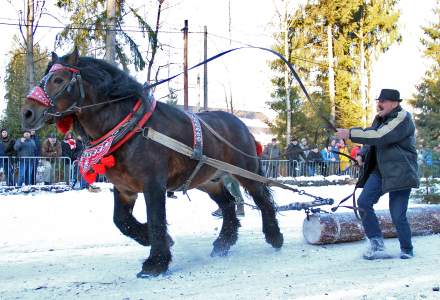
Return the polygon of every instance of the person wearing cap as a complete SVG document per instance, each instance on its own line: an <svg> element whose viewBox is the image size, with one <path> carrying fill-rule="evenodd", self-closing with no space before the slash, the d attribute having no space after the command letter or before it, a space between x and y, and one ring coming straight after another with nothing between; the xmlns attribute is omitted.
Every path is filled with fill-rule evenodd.
<svg viewBox="0 0 440 300"><path fill-rule="evenodd" d="M356 186L364 188L357 201L365 232L370 244L363 256L366 259L374 259L389 258L390 256L385 250L382 233L373 206L383 194L389 193L389 208L392 220L396 228L400 245L400 258L404 259L413 258L413 247L411 239L411 230L406 215L411 188L417 188L419 184L415 132L415 125L411 115L400 106L400 93L393 89L383 89L376 102L377 114L371 126L367 128L338 129L336 134L340 138L345 139L349 138L353 142L365 145L355 158L361 163L363 170Z"/></svg>
<svg viewBox="0 0 440 300"><path fill-rule="evenodd" d="M7 155L7 159L3 159L5 160L3 165L4 169L4 174L6 177L6 182L8 186L13 186L14 184L14 162L13 160L16 155L14 148L15 142L15 140L10 137L8 131L4 127L1 131L0 143L2 143L4 148L5 154L6 157Z"/></svg>
<svg viewBox="0 0 440 300"><path fill-rule="evenodd" d="M50 167L49 170L50 176L45 176L45 183L49 184L53 182L57 179L59 179L59 174L61 166L60 165L60 161L55 158L61 157L62 151L61 144L57 139L55 133L50 133L47 139L42 143L41 154L44 158L45 156L50 163Z"/></svg>
<svg viewBox="0 0 440 300"><path fill-rule="evenodd" d="M35 142L31 139L30 135L30 131L24 131L22 138L16 140L15 145L14 143L14 148L19 158L19 179L18 184L19 186L33 184L35 179L35 174L34 170L35 164L34 160L35 160L34 156L36 151L36 147Z"/></svg>
<svg viewBox="0 0 440 300"><path fill-rule="evenodd" d="M286 150L286 156L289 161L288 170L288 176L295 177L298 175L297 169L298 171L300 168L300 164L303 165L306 160L306 157L303 150L299 144L298 139L294 137L293 137ZM302 171L299 175L303 175Z"/></svg>

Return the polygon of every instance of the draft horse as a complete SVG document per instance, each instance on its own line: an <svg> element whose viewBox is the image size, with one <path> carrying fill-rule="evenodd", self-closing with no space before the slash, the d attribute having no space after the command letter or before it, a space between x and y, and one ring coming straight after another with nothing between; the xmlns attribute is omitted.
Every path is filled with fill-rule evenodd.
<svg viewBox="0 0 440 300"><path fill-rule="evenodd" d="M102 167L102 153L111 153L112 163L104 165L105 175L114 186L114 223L123 234L132 238L143 246L151 246L149 256L143 263L139 277L156 276L167 271L172 258L170 248L174 243L167 231L166 208L166 191L179 190L186 182L188 189L197 188L208 193L221 209L223 214L223 223L218 237L213 244L212 256L227 256L230 247L236 243L240 224L235 212L234 199L219 179L226 174L205 164L194 174L198 162L145 137L145 130L151 128L187 145L193 147L193 123L187 113L173 106L160 102L155 102L151 94L145 91L145 87L123 71L103 60L87 57L80 57L76 48L72 53L59 57L54 53L43 78L27 97L22 112L22 128L37 130L45 125L56 122L65 132L72 125L75 132L82 137L92 151L81 157L82 171L86 177L98 170L89 166L95 164ZM221 141L202 124L203 154L255 173L263 173L256 155L255 139L244 124L232 114L220 111L209 111L195 115L242 152L237 151ZM267 185L235 175L261 211L263 232L268 243L277 249L282 247L283 239L276 217L276 211ZM146 205L147 223L141 223L131 214L139 192L144 194ZM187 179L193 174L192 180Z"/></svg>

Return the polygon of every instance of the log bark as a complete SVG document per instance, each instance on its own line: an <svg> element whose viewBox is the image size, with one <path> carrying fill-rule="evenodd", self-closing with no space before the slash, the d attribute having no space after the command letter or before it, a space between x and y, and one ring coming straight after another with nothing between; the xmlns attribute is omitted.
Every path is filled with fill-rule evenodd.
<svg viewBox="0 0 440 300"><path fill-rule="evenodd" d="M353 212L345 212L347 213L325 214L314 214L304 220L303 225L303 236L308 243L317 245L357 241L365 238L365 234L361 223L356 218ZM407 216L412 232L412 236L440 233L440 206L435 206L412 208L408 209ZM393 224L388 210L380 210L375 212L378 218L380 227L385 238L397 237L397 233Z"/></svg>

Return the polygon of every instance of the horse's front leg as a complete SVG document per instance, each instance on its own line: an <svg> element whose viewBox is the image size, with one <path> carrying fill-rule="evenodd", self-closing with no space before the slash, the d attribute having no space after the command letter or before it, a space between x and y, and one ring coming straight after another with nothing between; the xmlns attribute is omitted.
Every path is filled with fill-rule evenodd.
<svg viewBox="0 0 440 300"><path fill-rule="evenodd" d="M133 192L123 192L119 191L115 186L113 192L114 196L114 212L113 219L114 223L119 230L125 235L133 239L143 246L149 246L150 244L148 233L148 223L141 223L135 219L132 213L135 202L138 194Z"/></svg>
<svg viewBox="0 0 440 300"><path fill-rule="evenodd" d="M170 248L170 244L168 239L166 218L165 199L166 190L165 185L153 179L144 185L144 195L146 202L148 225L148 231L151 245L150 254L146 261L143 263L142 270L138 275L140 277L156 276L167 271L172 258Z"/></svg>

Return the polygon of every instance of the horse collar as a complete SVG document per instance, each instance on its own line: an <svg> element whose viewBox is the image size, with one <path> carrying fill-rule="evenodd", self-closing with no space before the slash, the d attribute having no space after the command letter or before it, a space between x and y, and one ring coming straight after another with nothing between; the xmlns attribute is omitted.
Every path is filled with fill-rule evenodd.
<svg viewBox="0 0 440 300"><path fill-rule="evenodd" d="M80 165L80 172L88 183L92 183L95 181L98 174L104 174L107 168L113 167L115 163L114 157L111 154L121 147L122 145L137 133L140 132L143 126L151 116L156 106L156 101L150 93L148 101L150 105L146 105L142 98L138 100L133 108L133 111L127 115L124 119L102 137L90 142L82 153L79 163Z"/></svg>

